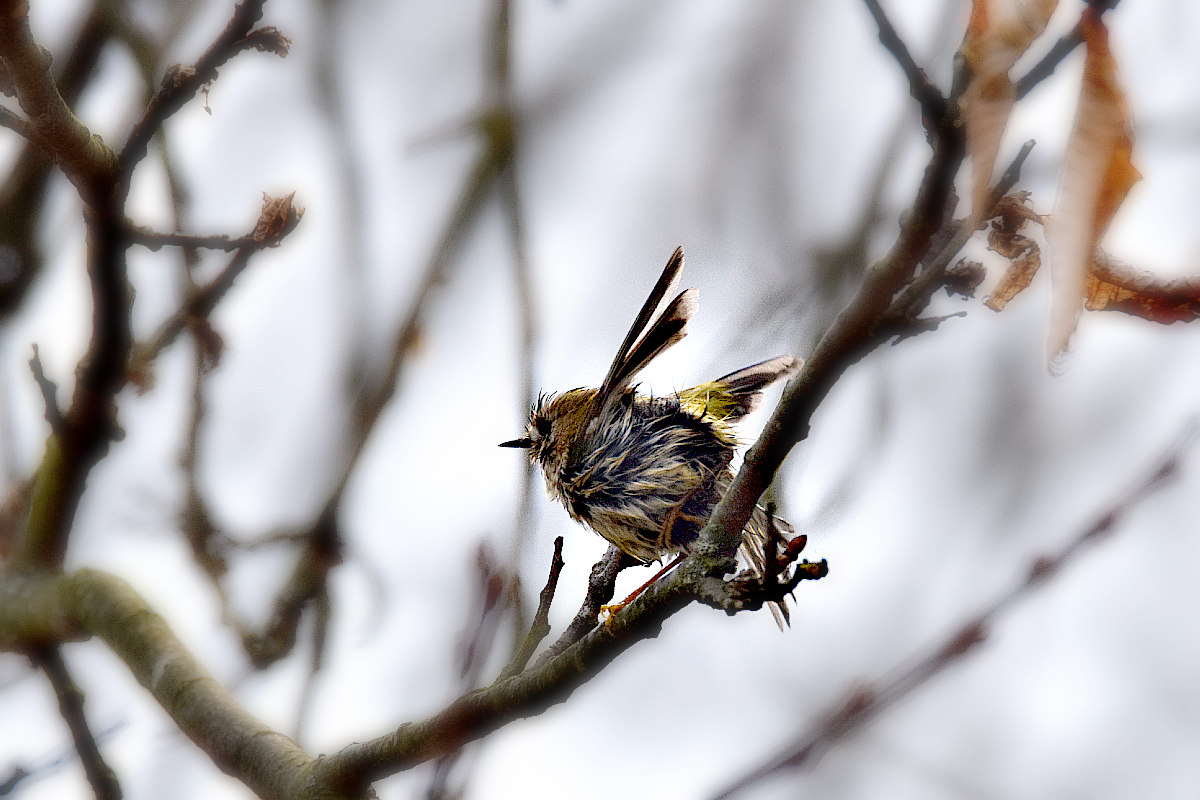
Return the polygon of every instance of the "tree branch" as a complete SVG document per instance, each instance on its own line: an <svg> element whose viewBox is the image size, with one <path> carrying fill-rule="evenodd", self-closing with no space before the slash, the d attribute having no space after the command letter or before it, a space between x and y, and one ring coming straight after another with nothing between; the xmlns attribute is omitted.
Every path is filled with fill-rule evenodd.
<svg viewBox="0 0 1200 800"><path fill-rule="evenodd" d="M595 627L602 607L614 598L616 578L622 570L637 564L635 559L614 546L610 546L603 557L594 565L590 574L587 592L579 610L559 638L541 655L536 663L538 667L560 654Z"/></svg>
<svg viewBox="0 0 1200 800"><path fill-rule="evenodd" d="M244 248L263 248L263 243L254 240L252 236L232 238L228 234L206 235L185 234L177 232L167 233L154 231L147 228L129 223L127 229L131 243L144 247L152 251L157 251L165 247L174 247L215 250L231 252Z"/></svg>
<svg viewBox="0 0 1200 800"><path fill-rule="evenodd" d="M57 399L57 385L46 376L40 357L38 346L35 342L32 346L32 355L29 364L34 380L42 396L45 408L45 419L56 434L61 434L65 427L65 423Z"/></svg>
<svg viewBox="0 0 1200 800"><path fill-rule="evenodd" d="M0 0L0 55L34 136L23 135L45 147L77 189L85 202L91 205L101 202L111 193L118 166L116 155L76 117L60 93L50 69L51 55L34 40L29 24L27 3L16 0Z"/></svg>
<svg viewBox="0 0 1200 800"><path fill-rule="evenodd" d="M909 84L910 93L920 104L927 129L933 130L938 127L946 114L947 104L945 99L923 70L917 65L908 48L891 23L878 0L863 0L877 25L880 42L892 55L901 67Z"/></svg>
<svg viewBox="0 0 1200 800"><path fill-rule="evenodd" d="M227 266L208 284L191 295L180 309L162 324L148 343L139 346L132 372L139 373L148 368L148 364L175 341L178 336L190 323L207 318L227 293L249 264L251 257L261 250L277 246L299 223L304 210L294 207L294 192L282 198L274 198L264 195L263 207L253 233L236 240L226 239L229 243L238 242L239 248Z"/></svg>
<svg viewBox="0 0 1200 800"><path fill-rule="evenodd" d="M1083 42L1081 23L1077 23L1071 31L1059 38L1043 58L1024 75L1014 83L1016 101L1021 100L1038 84L1052 75L1062 61ZM1104 2L1088 3L1090 5L1099 7L1101 11L1110 10L1118 5L1119 0L1104 0Z"/></svg>
<svg viewBox="0 0 1200 800"><path fill-rule="evenodd" d="M167 119L193 98L200 89L217 78L218 69L239 53L248 49L270 50L281 56L286 56L288 40L271 27L252 32L252 27L261 17L265 0L241 0L226 27L213 43L191 67L176 65L166 71L160 87L148 105L141 120L135 125L119 157L120 172L126 185L135 167L145 158L151 138Z"/></svg>
<svg viewBox="0 0 1200 800"><path fill-rule="evenodd" d="M553 600L560 574L564 566L562 552L564 541L560 535L555 539L553 556L547 581L539 597L539 604L529 631L521 646L510 662L499 675L498 680L504 680L518 674L523 670L535 651L538 645L550 632L548 617L550 607Z"/></svg>
<svg viewBox="0 0 1200 800"><path fill-rule="evenodd" d="M895 296L913 277L950 210L953 182L964 158L962 130L951 123L943 123L930 140L933 152L912 209L904 216L898 238L886 256L868 268L859 290L818 343L807 362L785 388L780 401L756 443L747 452L743 465L702 531L689 559L668 580L673 583L698 582L715 571L729 572L746 521L792 446L807 437L812 414L844 371L884 341L888 335L881 327Z"/></svg>
<svg viewBox="0 0 1200 800"><path fill-rule="evenodd" d="M605 625L595 625L587 634L556 656L545 658L529 671L459 697L441 712L423 721L403 724L390 733L362 743L354 743L334 755L319 757L312 771L315 780L341 793L353 795L362 791L371 781L411 767L485 736L517 718L536 714L569 698L572 692L639 641L656 636L663 621L690 603L694 597L677 587L660 582L646 592L654 594L654 601L628 607Z"/></svg>
<svg viewBox="0 0 1200 800"><path fill-rule="evenodd" d="M58 646L47 646L34 651L32 658L35 664L43 670L55 692L62 717L71 733L80 761L97 800L120 800L123 794L115 772L104 760L84 714L84 694L72 678Z"/></svg>
<svg viewBox="0 0 1200 800"><path fill-rule="evenodd" d="M1152 468L1108 508L1074 537L1056 554L1035 559L1027 570L1025 578L998 597L980 613L966 620L923 657L892 680L875 688L865 683L839 709L828 715L813 729L804 733L770 760L718 794L714 800L726 800L780 771L808 766L838 741L859 730L869 722L974 650L985 641L987 633L1013 605L1043 586L1089 546L1098 542L1103 535L1112 533L1123 517L1177 475L1181 460L1196 438L1198 421L1193 418Z"/></svg>
<svg viewBox="0 0 1200 800"><path fill-rule="evenodd" d="M193 740L222 770L238 778L262 798L275 799L315 797L308 785L308 768L315 762L287 737L270 729L242 708L182 644L159 615L121 579L102 572L85 569L69 575L13 574L0 581L0 649L16 649L98 636L126 663L136 680L151 693L183 733Z"/></svg>
<svg viewBox="0 0 1200 800"><path fill-rule="evenodd" d="M0 105L0 125L14 132L31 143L41 146L41 141L35 128L31 123L7 107Z"/></svg>

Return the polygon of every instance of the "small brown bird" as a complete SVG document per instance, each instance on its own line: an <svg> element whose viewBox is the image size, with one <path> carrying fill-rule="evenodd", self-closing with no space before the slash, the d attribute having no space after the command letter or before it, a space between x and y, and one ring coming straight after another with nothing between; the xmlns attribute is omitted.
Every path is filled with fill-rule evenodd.
<svg viewBox="0 0 1200 800"><path fill-rule="evenodd" d="M698 309L696 289L682 291L656 316L660 303L677 286L683 263L682 248L677 248L630 328L599 389L578 388L556 395L542 395L533 409L524 436L499 446L527 448L533 461L542 467L549 494L563 503L570 515L634 558L644 562L687 551L734 477L730 465L737 443L733 425L757 406L762 388L797 368L797 360L785 355L755 364L698 386L661 397L639 396L632 380L649 362L686 336L686 324ZM764 570L769 523L765 510L758 506L742 532L741 555L761 577ZM785 605L769 604L781 627L788 617ZM777 517L773 524L786 535L793 528Z"/></svg>

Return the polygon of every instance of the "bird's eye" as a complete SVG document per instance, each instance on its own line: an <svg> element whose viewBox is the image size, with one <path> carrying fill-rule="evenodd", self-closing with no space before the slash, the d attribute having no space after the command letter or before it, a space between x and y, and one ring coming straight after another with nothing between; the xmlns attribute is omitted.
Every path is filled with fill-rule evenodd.
<svg viewBox="0 0 1200 800"><path fill-rule="evenodd" d="M544 417L538 417L535 421L535 428L540 437L544 437L548 436L551 430L551 424L549 420Z"/></svg>

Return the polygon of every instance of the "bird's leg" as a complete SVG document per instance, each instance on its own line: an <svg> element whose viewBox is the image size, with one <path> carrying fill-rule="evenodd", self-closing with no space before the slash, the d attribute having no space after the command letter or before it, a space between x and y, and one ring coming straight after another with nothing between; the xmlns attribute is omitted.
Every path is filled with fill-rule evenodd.
<svg viewBox="0 0 1200 800"><path fill-rule="evenodd" d="M656 574L619 603L602 606L599 617L607 624L611 621L614 615L620 611L663 576L684 560L689 555L685 552L680 554L660 570Z"/></svg>

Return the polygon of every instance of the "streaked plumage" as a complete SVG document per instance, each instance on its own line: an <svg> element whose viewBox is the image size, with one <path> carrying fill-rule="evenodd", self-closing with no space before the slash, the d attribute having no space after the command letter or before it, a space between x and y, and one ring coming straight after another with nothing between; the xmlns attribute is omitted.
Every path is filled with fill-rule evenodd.
<svg viewBox="0 0 1200 800"><path fill-rule="evenodd" d="M532 411L524 436L501 446L525 447L543 470L549 493L564 504L570 514L625 552L644 562L687 550L734 477L730 465L737 442L733 425L757 406L762 388L793 370L797 361L788 355L770 359L674 394L658 397L639 396L631 381L648 363L686 335L686 324L698 307L695 288L677 295L656 317L654 313L678 281L683 259L682 249L677 249L635 320L600 387L542 396ZM761 575L768 529L765 511L758 507L743 531L742 554ZM774 523L786 534L792 527L778 518ZM771 605L778 618L786 619L786 609Z"/></svg>

